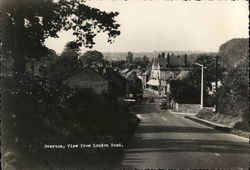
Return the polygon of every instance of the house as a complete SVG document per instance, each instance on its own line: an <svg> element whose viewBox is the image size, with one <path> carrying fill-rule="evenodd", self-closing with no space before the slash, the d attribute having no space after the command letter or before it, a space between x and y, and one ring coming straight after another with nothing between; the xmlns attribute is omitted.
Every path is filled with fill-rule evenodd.
<svg viewBox="0 0 250 170"><path fill-rule="evenodd" d="M137 75L137 74L136 70L132 70L126 73L128 74L125 75L126 81L127 79L129 86L128 84L127 95L132 94L133 94L134 97L142 97L143 92L142 85L142 81Z"/></svg>
<svg viewBox="0 0 250 170"><path fill-rule="evenodd" d="M138 69L136 73L137 77L142 80L142 76L144 72L140 69Z"/></svg>
<svg viewBox="0 0 250 170"><path fill-rule="evenodd" d="M95 72L96 72L107 80L109 81L110 85L110 92L113 96L118 97L122 97L122 98L126 96L129 86L128 84L128 80L122 76L116 71L113 68L109 67L97 67L99 68L95 68Z"/></svg>
<svg viewBox="0 0 250 170"><path fill-rule="evenodd" d="M174 79L179 75L181 71L188 70L189 70L189 65L187 57L187 55L179 56L181 55L176 55L172 53L173 54L168 54L166 57L163 53L163 55L159 55L157 58L153 58L151 72L149 80L147 83L148 89L159 94L163 94L170 93L170 81Z"/></svg>
<svg viewBox="0 0 250 170"><path fill-rule="evenodd" d="M120 71L120 74L125 77L126 75L126 74L131 70L127 68L125 69Z"/></svg>
<svg viewBox="0 0 250 170"><path fill-rule="evenodd" d="M143 89L148 88L147 82L148 82L150 77L151 71L151 69L149 69L145 71L142 75L142 79Z"/></svg>
<svg viewBox="0 0 250 170"><path fill-rule="evenodd" d="M110 90L110 82L108 81L103 77L94 71L88 68L85 68L67 79L64 82L63 80L63 85L70 88L85 89L91 89L98 95L104 94L108 94Z"/></svg>
<svg viewBox="0 0 250 170"><path fill-rule="evenodd" d="M187 78L190 72L190 71L183 70L181 71L180 72L176 78L174 79L177 80L183 80Z"/></svg>

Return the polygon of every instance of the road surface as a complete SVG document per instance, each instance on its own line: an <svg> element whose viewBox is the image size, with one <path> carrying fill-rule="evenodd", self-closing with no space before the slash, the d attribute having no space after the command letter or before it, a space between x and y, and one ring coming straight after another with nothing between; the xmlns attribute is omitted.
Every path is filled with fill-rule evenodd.
<svg viewBox="0 0 250 170"><path fill-rule="evenodd" d="M166 110L161 110L158 105L160 99L148 93L145 96L149 99L142 104L134 106L134 109L141 121L133 138L129 143L126 148L120 167L129 169L134 168L143 169L152 168L156 169L179 168L189 169L200 168L249 169L249 146L248 144L249 140L229 134L224 133L194 122L184 118L184 115L176 114L172 114Z"/></svg>

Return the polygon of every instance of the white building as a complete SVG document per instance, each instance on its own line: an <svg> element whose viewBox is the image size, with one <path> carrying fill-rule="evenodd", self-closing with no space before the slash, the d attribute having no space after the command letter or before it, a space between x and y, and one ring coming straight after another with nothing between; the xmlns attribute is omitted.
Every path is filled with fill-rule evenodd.
<svg viewBox="0 0 250 170"><path fill-rule="evenodd" d="M158 58L153 58L150 78L147 84L151 90L155 93L161 94L165 94L170 93L170 81L174 79L178 76L180 72L188 69L188 66L187 55L182 56L171 54L172 55L168 54L166 57L163 52L163 54L158 56Z"/></svg>

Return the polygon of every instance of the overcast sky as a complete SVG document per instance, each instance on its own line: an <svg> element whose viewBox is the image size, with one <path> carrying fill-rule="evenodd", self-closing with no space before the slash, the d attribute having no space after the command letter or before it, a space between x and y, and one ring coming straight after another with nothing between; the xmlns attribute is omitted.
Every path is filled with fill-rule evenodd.
<svg viewBox="0 0 250 170"><path fill-rule="evenodd" d="M189 2L181 1L166 1L162 0L150 1L137 0L125 1L121 0L113 1L98 1L88 1L87 3L89 6L98 8L107 11L116 11L120 13L116 18L117 22L121 25L120 29L121 35L116 38L113 44L109 44L107 41L107 35L104 33L99 35L94 39L96 43L92 50L98 50L104 52L110 51L119 52L125 52L129 51L138 52L147 52L163 50L186 50L210 52L216 52L221 44L233 38L248 38L248 1L205 1L201 2L193 1ZM64 31L59 33L60 38L50 38L46 40L45 45L59 53L63 50L65 44L69 41L75 39L70 31L66 32ZM84 52L89 49L83 47L80 49Z"/></svg>

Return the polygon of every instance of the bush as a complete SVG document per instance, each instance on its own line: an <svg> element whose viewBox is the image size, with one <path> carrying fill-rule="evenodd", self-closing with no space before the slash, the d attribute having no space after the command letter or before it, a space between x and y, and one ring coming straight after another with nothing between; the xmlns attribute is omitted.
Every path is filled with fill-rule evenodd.
<svg viewBox="0 0 250 170"><path fill-rule="evenodd" d="M204 118L210 120L208 119L214 116L214 111L213 113L212 109L208 108L202 108L204 109L200 110L196 116L196 117L204 119Z"/></svg>
<svg viewBox="0 0 250 170"><path fill-rule="evenodd" d="M3 124L3 135L2 133L4 147L15 147L26 152L34 152L42 148L42 144L47 143L56 144L74 142L112 142L124 142L134 131L138 123L138 120L135 115L129 113L128 108L124 103L120 103L116 99L109 96L97 96L92 89L69 89L65 88L55 89L45 82L38 78L25 76L19 81L9 78L2 78L3 112L2 116Z"/></svg>
<svg viewBox="0 0 250 170"><path fill-rule="evenodd" d="M115 98L108 96L103 96L105 95L100 96L96 95L92 89L67 89L68 92L63 95L61 99L60 106L66 106L65 110L67 110L64 115L63 120L69 124L75 124L79 125L79 127L84 129L86 133L90 136L98 136L104 138L109 136L113 136L115 140L122 140L121 135L119 135L123 133L127 134L131 134L135 128L138 122L137 117L129 113L128 108L124 103L118 102ZM76 135L72 135L77 138L79 135L74 134Z"/></svg>
<svg viewBox="0 0 250 170"><path fill-rule="evenodd" d="M200 103L200 91L199 87L198 89L194 87L189 85L185 80L175 80L171 82L171 94L175 101L175 102L179 103L188 104L195 104Z"/></svg>
<svg viewBox="0 0 250 170"><path fill-rule="evenodd" d="M2 82L2 101L3 107L2 111L3 133L3 143L4 147L10 147L10 144L21 149L29 151L34 151L38 144L46 138L46 136L50 134L49 130L44 126L42 120L40 116L45 109L45 106L51 105L51 102L54 106L58 100L58 94L56 90L49 89L46 84L41 80L35 77L24 76L21 80L15 80L11 78L2 77ZM45 110L48 111L48 109Z"/></svg>
<svg viewBox="0 0 250 170"><path fill-rule="evenodd" d="M59 88L63 80L67 79L70 76L81 69L82 68L82 64L81 63L77 58L77 56L72 56L71 51L67 51L62 54L62 56L58 57L58 56L44 67L40 69L41 74L44 75L45 78L49 85L55 88Z"/></svg>
<svg viewBox="0 0 250 170"><path fill-rule="evenodd" d="M243 121L236 123L234 127L236 129L247 131L249 132L250 130L249 123L250 122L245 119L243 119Z"/></svg>

